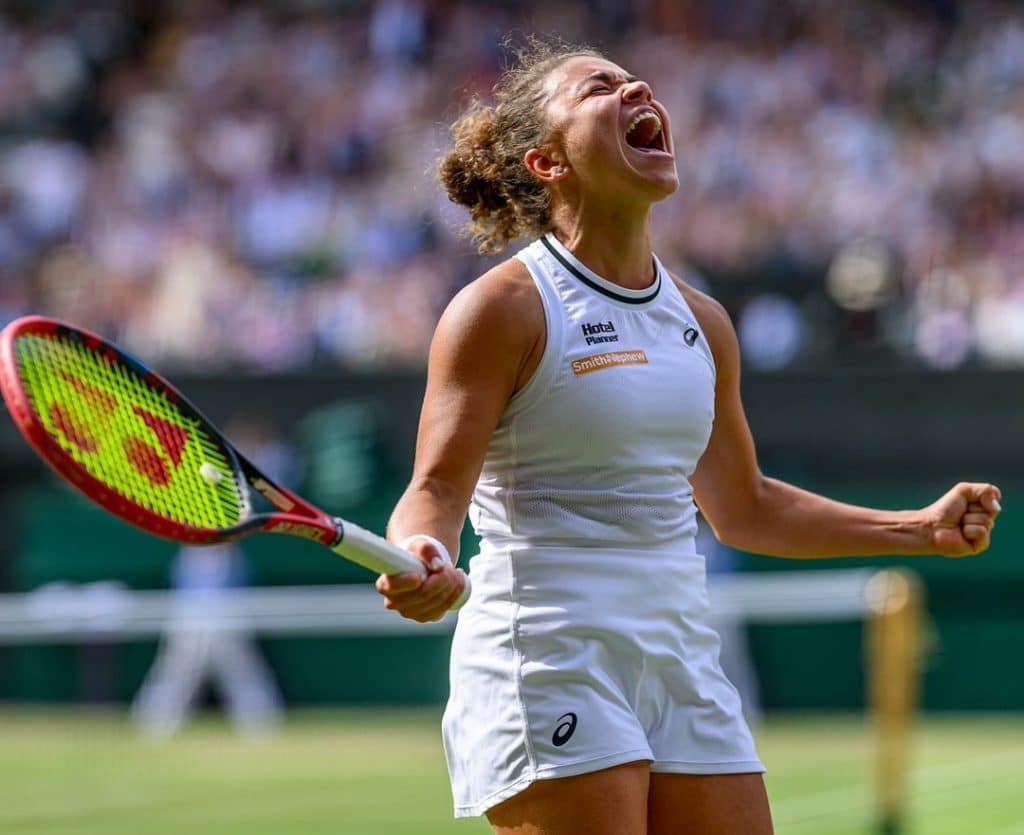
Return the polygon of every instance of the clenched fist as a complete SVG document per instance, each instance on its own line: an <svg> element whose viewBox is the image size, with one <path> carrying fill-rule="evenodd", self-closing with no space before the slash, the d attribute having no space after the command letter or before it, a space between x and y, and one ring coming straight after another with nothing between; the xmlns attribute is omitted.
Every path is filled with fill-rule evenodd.
<svg viewBox="0 0 1024 835"><path fill-rule="evenodd" d="M931 534L931 544L936 554L949 557L962 557L981 553L989 547L991 532L1000 509L1001 491L995 485L976 483L959 483L931 505L923 509Z"/></svg>

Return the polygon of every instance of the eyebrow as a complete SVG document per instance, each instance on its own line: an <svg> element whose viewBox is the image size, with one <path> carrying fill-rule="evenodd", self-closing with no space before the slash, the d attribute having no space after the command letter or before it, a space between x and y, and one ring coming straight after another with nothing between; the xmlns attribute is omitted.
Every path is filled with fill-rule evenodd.
<svg viewBox="0 0 1024 835"><path fill-rule="evenodd" d="M619 76L603 69L593 73L584 79L576 85L576 92L580 91L589 83L595 81L603 82L612 85L619 83L632 83L639 80L638 77L631 75Z"/></svg>

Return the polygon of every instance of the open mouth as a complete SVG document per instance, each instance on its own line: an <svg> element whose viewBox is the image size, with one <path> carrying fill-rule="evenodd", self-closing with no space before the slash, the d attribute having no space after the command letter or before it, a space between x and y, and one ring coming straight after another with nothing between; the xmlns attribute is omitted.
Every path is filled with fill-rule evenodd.
<svg viewBox="0 0 1024 835"><path fill-rule="evenodd" d="M667 152L661 120L657 113L652 110L646 110L633 117L626 129L625 140L629 146L640 151L656 151Z"/></svg>

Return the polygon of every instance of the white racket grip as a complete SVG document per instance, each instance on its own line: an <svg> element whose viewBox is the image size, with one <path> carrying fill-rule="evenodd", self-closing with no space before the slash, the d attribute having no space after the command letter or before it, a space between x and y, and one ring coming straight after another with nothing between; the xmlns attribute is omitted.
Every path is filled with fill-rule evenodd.
<svg viewBox="0 0 1024 835"><path fill-rule="evenodd" d="M340 536L330 548L338 554L379 574L392 574L408 572L416 572L425 575L426 569L421 561L412 553L389 542L383 538L346 520L335 518Z"/></svg>
<svg viewBox="0 0 1024 835"><path fill-rule="evenodd" d="M335 518L340 536L330 548L338 554L378 574L392 574L408 572L416 572L426 575L426 569L421 560L405 549L395 545L374 533L346 520ZM471 590L469 578L464 574L464 589L460 597L451 608L452 611L459 609L468 600ZM443 546L439 550L450 560L447 550Z"/></svg>

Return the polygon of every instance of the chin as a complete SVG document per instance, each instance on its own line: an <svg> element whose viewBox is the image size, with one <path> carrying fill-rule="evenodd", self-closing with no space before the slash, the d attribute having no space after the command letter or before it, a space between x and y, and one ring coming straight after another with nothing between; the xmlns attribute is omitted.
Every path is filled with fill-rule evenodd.
<svg viewBox="0 0 1024 835"><path fill-rule="evenodd" d="M669 160L662 160L658 166L649 168L645 170L626 162L626 166L631 173L631 178L638 191L654 202L663 200L675 193L679 189L680 181L674 159L669 164Z"/></svg>
<svg viewBox="0 0 1024 835"><path fill-rule="evenodd" d="M659 184L660 188L660 196L657 200L662 200L667 198L674 194L678 191L680 183L678 177L674 177L669 180Z"/></svg>
<svg viewBox="0 0 1024 835"><path fill-rule="evenodd" d="M666 176L658 178L652 178L648 177L644 178L644 192L654 203L666 199L675 193L679 188L680 183L678 177L673 170L672 176Z"/></svg>

